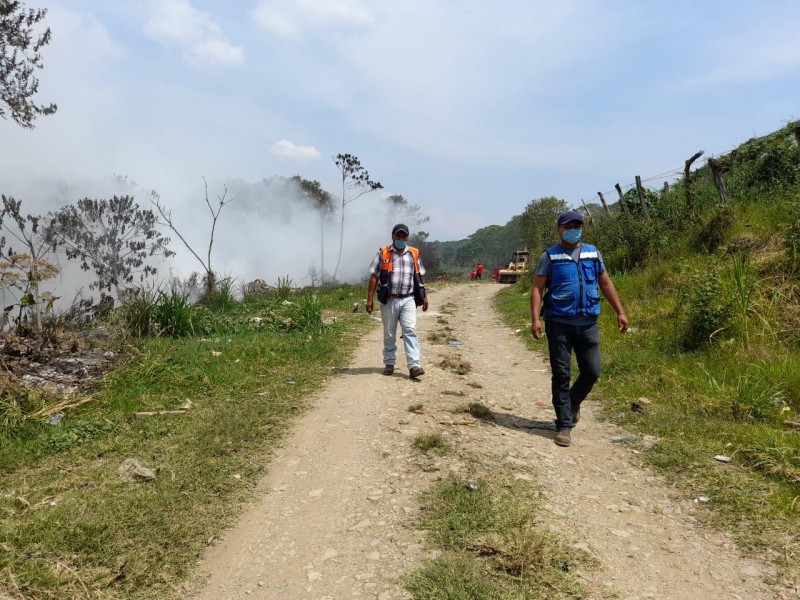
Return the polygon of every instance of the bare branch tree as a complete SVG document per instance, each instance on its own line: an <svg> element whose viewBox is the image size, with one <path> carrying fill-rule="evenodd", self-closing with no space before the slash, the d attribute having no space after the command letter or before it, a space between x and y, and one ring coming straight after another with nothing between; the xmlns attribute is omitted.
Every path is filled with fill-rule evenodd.
<svg viewBox="0 0 800 600"><path fill-rule="evenodd" d="M218 204L215 210L208 196L208 186L205 178L203 178L205 189L205 202L210 212L212 218L212 222L206 260L203 260L191 246L177 228L173 221L171 211L167 209L161 201L160 197L157 193L153 192L152 202L158 211L164 223L174 232L189 251L201 264L205 272L205 291L207 295L214 291L216 283L216 278L212 268L211 259L212 249L214 241L215 230L219 216L224 206L230 203L233 199L226 200L228 190L226 186L223 186L224 191L222 195L218 197Z"/></svg>

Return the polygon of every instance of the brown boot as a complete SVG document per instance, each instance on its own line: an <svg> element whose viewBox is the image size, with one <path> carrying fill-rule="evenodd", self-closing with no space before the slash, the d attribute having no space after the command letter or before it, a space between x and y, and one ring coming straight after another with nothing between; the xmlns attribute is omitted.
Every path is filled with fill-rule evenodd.
<svg viewBox="0 0 800 600"><path fill-rule="evenodd" d="M561 446L566 447L570 446L571 442L570 435L571 431L568 427L563 429L557 430L554 440L555 444Z"/></svg>
<svg viewBox="0 0 800 600"><path fill-rule="evenodd" d="M409 373L411 378L417 378L420 376L425 374L425 372L423 368L419 366L414 366L410 368Z"/></svg>

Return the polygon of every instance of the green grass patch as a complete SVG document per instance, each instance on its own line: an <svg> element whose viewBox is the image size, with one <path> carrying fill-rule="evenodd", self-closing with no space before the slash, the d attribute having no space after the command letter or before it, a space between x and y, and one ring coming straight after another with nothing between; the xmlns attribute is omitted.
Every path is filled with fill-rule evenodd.
<svg viewBox="0 0 800 600"><path fill-rule="evenodd" d="M425 454L433 452L441 455L446 453L449 449L449 447L441 433L436 432L432 433L426 433L420 434L413 440L412 447L418 451Z"/></svg>
<svg viewBox="0 0 800 600"><path fill-rule="evenodd" d="M517 599L587 598L589 594L577 575L578 571L594 564L586 553L572 549L538 524L539 500L537 490L532 484L514 479L503 473L496 473L484 480L472 483L452 477L423 496L423 513L418 526L427 532L429 542L444 551L442 555L406 577L404 584L416 599Z"/></svg>
<svg viewBox="0 0 800 600"><path fill-rule="evenodd" d="M21 597L49 599L101 597L148 598L172 597L178 585L190 575L199 555L212 539L235 520L243 501L250 497L273 452L286 435L295 417L306 408L306 397L332 375L330 367L348 359L361 333L373 324L361 314L321 328L316 314L323 309L350 315L351 295L361 288L325 288L313 298L292 297L280 327L265 326L250 320L274 309L274 299L234 304L217 314L207 307L202 321L212 335L181 338L144 338L129 363L105 378L92 401L67 413L59 427L28 419L0 435L0 541L0 589L17 590ZM156 474L154 482L124 483L116 472L125 458L136 458ZM132 421L131 412L177 409L189 400L192 408L182 417L159 416Z"/></svg>

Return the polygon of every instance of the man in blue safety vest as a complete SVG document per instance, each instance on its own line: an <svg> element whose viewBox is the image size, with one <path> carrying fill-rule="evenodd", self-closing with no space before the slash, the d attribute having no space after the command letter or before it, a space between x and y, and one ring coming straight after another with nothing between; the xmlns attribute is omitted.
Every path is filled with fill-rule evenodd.
<svg viewBox="0 0 800 600"><path fill-rule="evenodd" d="M366 312L371 315L374 307L373 298L377 290L377 297L381 305L381 319L383 324L384 340L383 360L384 364L383 374L389 376L394 373L397 347L396 336L398 324L401 328L406 359L410 377L414 380L425 373L420 364L420 348L416 330L416 308L421 305L424 312L428 310L428 302L422 277L425 271L420 261L418 249L407 245L409 230L405 224L396 224L392 231L392 244L381 248L371 263Z"/></svg>
<svg viewBox="0 0 800 600"><path fill-rule="evenodd" d="M541 256L537 265L531 292L531 333L535 339L540 339L546 330L552 375L552 401L556 414L556 428L555 443L560 446L570 446L572 429L579 419L581 402L586 398L600 374L600 343L597 319L600 314L600 298L598 287L615 311L620 333L628 330L628 321L614 286L606 270L599 250L595 247L581 242L583 218L578 212L571 210L559 216L556 223L560 243L547 249ZM580 374L571 386L571 353L574 351ZM544 317L544 327L539 317Z"/></svg>

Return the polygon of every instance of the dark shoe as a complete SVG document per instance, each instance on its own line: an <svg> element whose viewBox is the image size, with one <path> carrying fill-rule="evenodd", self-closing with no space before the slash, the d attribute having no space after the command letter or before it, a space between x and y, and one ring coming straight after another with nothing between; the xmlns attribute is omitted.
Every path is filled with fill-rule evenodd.
<svg viewBox="0 0 800 600"><path fill-rule="evenodd" d="M384 369L382 373L387 376L389 376L393 375L394 371L394 365L390 365L386 364Z"/></svg>
<svg viewBox="0 0 800 600"><path fill-rule="evenodd" d="M568 428L563 428L565 429L558 430L554 438L555 444L561 446L565 447L570 446L571 442L570 435L572 431Z"/></svg>
<svg viewBox="0 0 800 600"><path fill-rule="evenodd" d="M416 378L420 376L425 374L425 373L424 369L418 366L414 366L409 369L409 373L411 378Z"/></svg>

